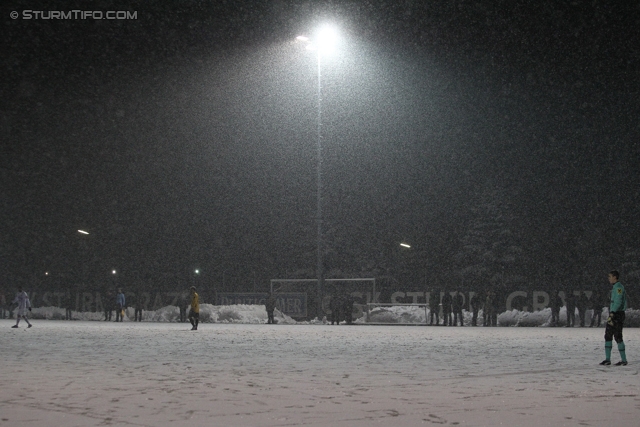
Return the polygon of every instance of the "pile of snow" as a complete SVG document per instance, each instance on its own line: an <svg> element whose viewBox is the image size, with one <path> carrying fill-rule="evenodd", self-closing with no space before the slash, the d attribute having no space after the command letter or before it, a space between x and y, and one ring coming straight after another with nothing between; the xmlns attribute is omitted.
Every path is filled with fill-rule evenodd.
<svg viewBox="0 0 640 427"><path fill-rule="evenodd" d="M236 305L220 306L208 304L200 304L200 322L207 323L223 323L256 324L267 323L267 314L263 305ZM365 313L353 322L360 324L373 323L384 324L424 324L429 322L430 312L423 307L411 306L386 306L376 308L370 311L368 321ZM506 311L498 315L498 326L540 327L549 327L551 320L551 312L550 307L536 312L529 312L516 310ZM154 311L142 311L142 321L159 322L179 322L179 309L175 306L167 306ZM64 320L65 316L65 310L58 307L35 307L29 317L36 319ZM274 315L277 324L327 324L326 318L307 321L297 321L276 309ZM97 312L75 312L71 313L74 320L88 320L99 321L104 320L104 314ZM640 327L640 310L628 309L626 313L625 327ZM134 308L126 308L124 321L134 321ZM566 325L566 310L563 306L560 311L559 327ZM472 313L463 309L464 325L471 325ZM587 311L585 323L588 327L591 321L591 311ZM603 310L601 326L605 324L608 312ZM482 309L478 317L478 325L482 324ZM576 314L576 323L580 322ZM114 312L111 320L115 320Z"/></svg>
<svg viewBox="0 0 640 427"><path fill-rule="evenodd" d="M427 324L430 320L430 310L417 306L386 306L373 308L370 312L368 322L365 316L356 320L355 323L405 324ZM513 310L500 313L497 318L498 326L540 327L548 327L551 323L551 309L547 308L539 311L532 312ZM640 310L627 309L624 327L640 327ZM566 307L561 307L559 315L559 326L565 326L567 322ZM464 325L471 326L472 313L463 309ZM604 310L601 320L601 326L604 326L609 311ZM585 325L590 325L592 312L588 311L585 318ZM483 311L479 310L478 325L482 325ZM581 321L576 313L576 325ZM439 322L442 324L442 317Z"/></svg>
<svg viewBox="0 0 640 427"><path fill-rule="evenodd" d="M385 306L383 307L376 307L369 312L369 323L409 324L422 324L426 323L428 310L426 312L424 307L412 306ZM366 317L366 313L365 316L356 320L356 323L367 323Z"/></svg>
<svg viewBox="0 0 640 427"><path fill-rule="evenodd" d="M244 304L225 306L220 306L208 304L201 304L199 318L201 323L231 323L254 324L267 323L267 314L264 305L244 305ZM143 311L143 321L166 322L179 322L179 309L175 306L167 306L155 311ZM274 312L274 320L279 324L294 324L298 322L276 309ZM134 317L134 312L132 308L126 310L126 317L132 320Z"/></svg>
<svg viewBox="0 0 640 427"><path fill-rule="evenodd" d="M240 305L220 306L208 304L200 304L200 322L209 323L233 323L252 324L267 323L267 314L264 305ZM159 322L179 322L180 316L179 308L175 306L166 306L157 310L151 311L143 310L142 315L142 321ZM58 307L39 307L32 310L29 317L37 319L65 320L65 310ZM72 320L97 321L104 321L104 312L80 312L72 311ZM295 320L276 309L273 315L277 324L297 324ZM124 321L134 321L134 308L129 307L125 311ZM115 320L115 310L112 315L111 320Z"/></svg>

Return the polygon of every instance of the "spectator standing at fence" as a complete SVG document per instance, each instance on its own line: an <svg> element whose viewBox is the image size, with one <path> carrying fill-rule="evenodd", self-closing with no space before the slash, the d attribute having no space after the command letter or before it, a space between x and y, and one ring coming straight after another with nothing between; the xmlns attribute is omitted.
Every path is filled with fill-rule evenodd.
<svg viewBox="0 0 640 427"><path fill-rule="evenodd" d="M177 304L178 304L179 312L179 321L182 323L187 321L187 309L189 305L189 300L187 291L186 290L179 293Z"/></svg>
<svg viewBox="0 0 640 427"><path fill-rule="evenodd" d="M338 326L341 319L340 312L342 307L341 300L337 293L333 293L330 299L329 306L331 313L331 325L337 324Z"/></svg>
<svg viewBox="0 0 640 427"><path fill-rule="evenodd" d="M605 351L606 359L599 364L602 365L611 365L612 338L616 340L621 359L616 365L619 366L626 366L627 364L625 344L623 340L623 329L625 317L625 311L627 307L627 298L625 289L619 280L619 272L613 269L608 276L609 282L612 286L610 299L609 314L607 321L605 332Z"/></svg>
<svg viewBox="0 0 640 427"><path fill-rule="evenodd" d="M143 295L142 291L140 287L139 286L136 290L135 294L133 296L134 316L134 321L136 321L141 322L142 318L143 306Z"/></svg>
<svg viewBox="0 0 640 427"><path fill-rule="evenodd" d="M115 302L116 316L116 322L121 322L123 321L125 305L125 296L122 291L122 289L118 289L118 293L117 293Z"/></svg>
<svg viewBox="0 0 640 427"><path fill-rule="evenodd" d="M591 304L593 311L590 327L596 326L599 327L601 326L601 321L602 311L606 304L606 293L598 288L593 291L591 298Z"/></svg>
<svg viewBox="0 0 640 427"><path fill-rule="evenodd" d="M582 290L579 295L576 299L576 307L578 311L578 315L580 327L585 327L585 320L586 312L588 305L588 300Z"/></svg>
<svg viewBox="0 0 640 427"><path fill-rule="evenodd" d="M486 326L497 326L496 301L496 296L494 291L491 288L487 293L484 306L485 323L483 324Z"/></svg>
<svg viewBox="0 0 640 427"><path fill-rule="evenodd" d="M440 298L440 294L439 290L435 289L430 294L429 304L430 316L430 320L429 324L432 325L434 324L433 321L435 317L435 325L439 325L439 318Z"/></svg>
<svg viewBox="0 0 640 427"><path fill-rule="evenodd" d="M26 315L27 309L30 313L32 310L31 305L27 293L23 291L22 287L19 287L15 298L12 303L17 304L17 309L16 324L11 328L18 328L19 323L21 318L25 320L28 325L28 329L32 327L32 325L29 321Z"/></svg>
<svg viewBox="0 0 640 427"><path fill-rule="evenodd" d="M199 313L200 309L199 304L199 295L197 294L195 286L190 287L191 299L189 316L189 320L192 325L192 330L197 330L199 321Z"/></svg>
<svg viewBox="0 0 640 427"><path fill-rule="evenodd" d="M457 326L459 320L460 326L464 326L462 309L464 304L464 298L462 294L458 291L456 291L453 297L452 302L453 315L454 317L453 326Z"/></svg>
<svg viewBox="0 0 640 427"><path fill-rule="evenodd" d="M6 308L7 302L6 297L2 289L0 289L0 319L5 319L6 317Z"/></svg>
<svg viewBox="0 0 640 427"><path fill-rule="evenodd" d="M15 307L13 303L7 303L8 317L10 319L12 319L13 318L14 308Z"/></svg>
<svg viewBox="0 0 640 427"><path fill-rule="evenodd" d="M452 326L452 297L449 291L445 288L444 294L442 298L443 320L443 326Z"/></svg>
<svg viewBox="0 0 640 427"><path fill-rule="evenodd" d="M70 289L67 289L63 297L63 305L65 309L65 320L72 320L72 310L73 304L72 297Z"/></svg>
<svg viewBox="0 0 640 427"><path fill-rule="evenodd" d="M471 325L473 326L477 326L477 322L479 311L482 305L481 300L482 300L481 295L474 293L471 297L469 301L469 305L472 312L472 318Z"/></svg>
<svg viewBox="0 0 640 427"><path fill-rule="evenodd" d="M343 305L342 306L342 312L347 324L351 325L353 322L353 308L355 301L354 297L350 293L346 293L342 300Z"/></svg>
<svg viewBox="0 0 640 427"><path fill-rule="evenodd" d="M104 308L104 313L105 317L104 321L111 321L113 309L113 293L109 290L106 291L106 292Z"/></svg>
<svg viewBox="0 0 640 427"><path fill-rule="evenodd" d="M559 315L560 307L562 306L562 302L558 294L558 291L554 289L550 293L550 299L551 319L550 326L557 327L559 323Z"/></svg>
<svg viewBox="0 0 640 427"><path fill-rule="evenodd" d="M572 290L566 292L565 303L566 303L567 319L567 323L566 327L573 327L575 324L575 316L576 300Z"/></svg>
<svg viewBox="0 0 640 427"><path fill-rule="evenodd" d="M267 323L270 324L275 324L274 313L276 306L276 301L277 303L275 296L272 291L270 292L265 301L265 306L268 317L268 319Z"/></svg>

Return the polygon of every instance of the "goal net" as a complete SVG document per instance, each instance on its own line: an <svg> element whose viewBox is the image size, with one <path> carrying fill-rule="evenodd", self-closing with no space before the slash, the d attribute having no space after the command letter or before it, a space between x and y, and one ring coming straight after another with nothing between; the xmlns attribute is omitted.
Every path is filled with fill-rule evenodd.
<svg viewBox="0 0 640 427"><path fill-rule="evenodd" d="M286 295L293 295L300 307L298 314L293 317L310 319L314 317L320 319L326 316L329 320L333 314L331 308L335 305L335 301L339 299L343 300L347 299L353 301L353 309L351 318L355 320L364 317L367 304L377 300L379 295L376 291L375 278L363 278L335 279L324 279L324 286L322 290L322 296L321 313L317 313L317 298L318 292L317 279L271 279L270 284L270 289L282 303L291 305L292 298L286 299ZM286 313L287 309L282 311Z"/></svg>

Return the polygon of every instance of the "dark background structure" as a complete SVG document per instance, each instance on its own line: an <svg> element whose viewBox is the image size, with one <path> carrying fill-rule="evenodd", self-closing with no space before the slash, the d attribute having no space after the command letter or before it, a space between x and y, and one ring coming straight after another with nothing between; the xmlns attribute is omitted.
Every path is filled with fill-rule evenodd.
<svg viewBox="0 0 640 427"><path fill-rule="evenodd" d="M3 41L0 118L0 286L30 285L42 288L84 283L97 286L114 281L172 290L195 282L228 290L266 289L271 277L315 277L315 167L316 72L314 58L293 42L296 36L332 21L341 32L341 46L324 67L326 277L393 277L404 286L476 287L498 282L517 287L604 285L608 269L620 268L625 282L639 281L640 155L640 2L565 1L323 2L309 1L82 2L4 2L0 8ZM28 10L109 10L138 12L132 20L59 20L11 18L10 12ZM412 243L409 251L398 246L401 241Z"/></svg>

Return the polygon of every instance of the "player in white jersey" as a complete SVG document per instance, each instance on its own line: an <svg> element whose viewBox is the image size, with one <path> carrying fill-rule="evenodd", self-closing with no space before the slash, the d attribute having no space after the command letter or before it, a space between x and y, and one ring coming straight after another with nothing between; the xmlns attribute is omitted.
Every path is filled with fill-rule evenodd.
<svg viewBox="0 0 640 427"><path fill-rule="evenodd" d="M18 328L21 316L27 323L29 328L33 326L29 321L26 316L26 310L31 311L31 305L27 293L23 291L22 287L19 287L15 299L12 301L18 305L17 309L16 324L11 328Z"/></svg>

